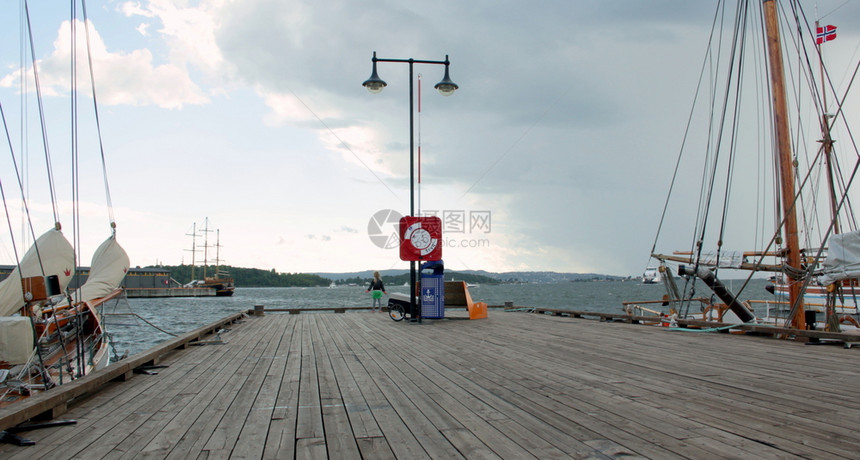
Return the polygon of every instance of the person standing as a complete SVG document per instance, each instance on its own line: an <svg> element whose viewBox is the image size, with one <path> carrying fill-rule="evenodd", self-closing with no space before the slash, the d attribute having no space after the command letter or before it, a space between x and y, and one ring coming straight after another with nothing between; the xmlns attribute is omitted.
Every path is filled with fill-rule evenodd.
<svg viewBox="0 0 860 460"><path fill-rule="evenodd" d="M366 292L371 292L373 301L372 308L372 312L377 312L377 304L380 312L382 309L382 298L383 294L388 294L385 290L384 285L379 272L375 271L373 275L375 277L371 281Z"/></svg>

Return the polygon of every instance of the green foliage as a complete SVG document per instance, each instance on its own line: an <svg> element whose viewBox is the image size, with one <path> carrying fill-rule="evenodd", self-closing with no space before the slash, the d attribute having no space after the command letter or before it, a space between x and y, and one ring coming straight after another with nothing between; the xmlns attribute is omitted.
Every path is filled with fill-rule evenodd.
<svg viewBox="0 0 860 460"><path fill-rule="evenodd" d="M331 285L331 280L312 274L292 273L278 273L274 270L263 270L252 268L245 268L226 266L222 266L218 268L234 279L235 286L240 287L303 287L326 286ZM159 266L158 268L170 270L172 278L182 284L186 284L195 279L203 279L205 275L211 277L215 274L215 266L194 266L194 279L191 274L192 265L180 265L178 266Z"/></svg>
<svg viewBox="0 0 860 460"><path fill-rule="evenodd" d="M500 282L493 278L481 275L452 272L444 272L444 277L446 281L464 281L471 284L499 284ZM410 273L406 272L402 274L382 276L382 280L386 286L400 286L410 281ZM343 285L356 284L362 286L368 285L372 279L371 277L354 277L336 281L336 285ZM420 280L420 272L416 274L416 278Z"/></svg>
<svg viewBox="0 0 860 460"><path fill-rule="evenodd" d="M293 273L277 273L275 269L265 270L253 268L244 268L228 266L222 266L218 268L234 279L235 287L325 287L331 284L333 280L313 274ZM206 276L212 277L215 273L215 266L194 266L194 275L192 279L192 265L180 265L178 266L158 266L157 268L169 270L172 278L181 284L186 284L195 279L202 280ZM490 277L475 274L459 273L451 271L444 273L445 281L455 280L478 284L498 284L500 281ZM383 280L386 286L401 286L410 281L409 271L402 274L383 276ZM346 285L353 284L361 286L367 286L372 278L358 276L336 281L337 285ZM420 273L416 274L420 279Z"/></svg>

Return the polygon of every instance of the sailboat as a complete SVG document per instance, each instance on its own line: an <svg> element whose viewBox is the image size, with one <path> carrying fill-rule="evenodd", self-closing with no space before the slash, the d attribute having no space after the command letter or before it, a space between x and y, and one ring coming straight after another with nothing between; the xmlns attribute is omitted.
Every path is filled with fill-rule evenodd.
<svg viewBox="0 0 860 460"><path fill-rule="evenodd" d="M49 172L47 182L51 192L54 226L37 238L23 256L15 259L15 270L0 283L0 408L15 404L33 395L76 380L110 363L109 340L102 318L102 307L108 302L122 296L121 283L129 268L129 257L117 241L115 221L112 214L107 180L105 184L109 213L110 235L94 252L86 283L75 289L69 289L70 282L77 277L79 254L63 233L51 169L43 106L37 80L35 84L41 117L45 163ZM73 167L72 214L75 223L72 227L73 241L80 241L79 168ZM31 212L30 198L24 192L22 175L16 166L13 175L21 192L22 213L28 223L38 220ZM72 129L71 164L77 165L79 160L77 133ZM10 220L11 197L3 193L7 221ZM15 147L10 139L8 145L13 164L18 165ZM72 112L77 117L77 92L73 83ZM32 72L21 72L30 75L37 75L38 61L33 57ZM35 236L35 225L31 224L24 236ZM16 237L10 226L9 240L15 248ZM4 111L3 122L7 133L11 130ZM90 27L85 18L81 27ZM102 151L102 171L106 170ZM7 180L9 175L6 170L2 178ZM70 20L77 25L77 17Z"/></svg>
<svg viewBox="0 0 860 460"><path fill-rule="evenodd" d="M850 190L860 163L845 110L852 88L838 88L825 63L827 42L835 35L835 26L808 23L801 2L740 1L731 20L723 16L730 8L723 2L718 3L696 98L651 252L666 288L666 296L653 304L663 304L673 315L731 323L769 323L790 329L856 330L860 300L860 237L851 208ZM688 217L690 231L687 248L666 253L657 249L667 238L662 225L675 215ZM771 281L764 292L747 292L752 280L766 277ZM836 147L834 131L842 132L839 144L851 162L846 168ZM733 292L723 280L741 275L741 288ZM684 176L691 153L698 162L697 173ZM694 133L699 114L704 116L702 137ZM706 69L716 71L711 79L706 78ZM677 248L679 232L670 243ZM719 29L722 24L728 24L728 34ZM858 62L847 72L856 74ZM698 199L691 193L698 184ZM677 282L671 272L682 276ZM629 314L632 302L625 302Z"/></svg>
<svg viewBox="0 0 860 460"><path fill-rule="evenodd" d="M235 283L233 278L229 276L229 273L220 266L220 229L216 230L216 258L215 273L211 276L207 276L206 271L208 264L208 232L209 234L208 217L204 221L204 228L200 230L204 233L204 247L203 280L195 280L194 275L195 266L194 255L196 252L196 238L197 236L196 223L192 224L194 229L191 235L193 240L191 252L192 250L192 281L185 286L189 287L208 288L214 290L216 296L232 296L235 290Z"/></svg>

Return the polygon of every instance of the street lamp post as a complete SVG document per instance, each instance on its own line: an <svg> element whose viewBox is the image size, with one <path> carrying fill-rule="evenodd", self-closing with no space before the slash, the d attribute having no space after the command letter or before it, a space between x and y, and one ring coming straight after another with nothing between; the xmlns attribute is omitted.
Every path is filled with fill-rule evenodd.
<svg viewBox="0 0 860 460"><path fill-rule="evenodd" d="M443 96L449 96L458 89L458 85L449 78L449 62L447 54L444 61L440 61L408 59L389 59L377 58L375 50L372 59L372 73L369 79L363 82L363 86L367 88L370 93L375 94L380 93L387 83L378 77L377 70L377 62L392 62L409 63L409 108L410 140L410 217L415 217L414 166L414 88L413 68L414 64L437 64L445 66L444 76L442 80L434 86ZM416 308L415 294L416 278L416 267L414 261L410 261L410 309L414 321L417 312L417 320L421 323L421 315L420 308Z"/></svg>

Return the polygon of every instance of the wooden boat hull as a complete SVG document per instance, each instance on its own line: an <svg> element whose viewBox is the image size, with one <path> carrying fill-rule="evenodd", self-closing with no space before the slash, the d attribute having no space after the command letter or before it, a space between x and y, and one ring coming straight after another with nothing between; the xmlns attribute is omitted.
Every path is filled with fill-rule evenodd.
<svg viewBox="0 0 860 460"><path fill-rule="evenodd" d="M94 371L105 367L110 363L109 340L104 331L98 309L106 302L122 294L122 289L117 289L110 294L102 298L57 308L48 307L41 310L39 317L34 320L35 328L40 331L36 345L40 352L31 354L30 360L26 363L0 363L0 368L8 371L7 379L0 385L0 407L5 407L26 399L35 394L75 380Z"/></svg>

